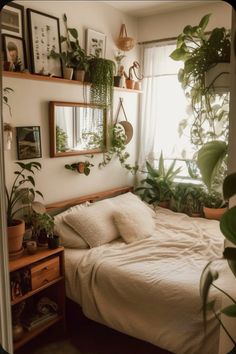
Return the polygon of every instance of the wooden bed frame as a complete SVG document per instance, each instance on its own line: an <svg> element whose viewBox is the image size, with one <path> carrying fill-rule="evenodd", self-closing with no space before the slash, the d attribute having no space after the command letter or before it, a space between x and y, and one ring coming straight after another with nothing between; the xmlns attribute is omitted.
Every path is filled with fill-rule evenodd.
<svg viewBox="0 0 236 354"><path fill-rule="evenodd" d="M128 192L132 192L134 187L130 186L123 186L125 187L120 187L112 189L83 196L82 196L75 198L53 203L46 205L47 212L54 212L61 209L65 209L75 205L83 203L87 201L92 202L90 203L100 200L112 197L123 194Z"/></svg>

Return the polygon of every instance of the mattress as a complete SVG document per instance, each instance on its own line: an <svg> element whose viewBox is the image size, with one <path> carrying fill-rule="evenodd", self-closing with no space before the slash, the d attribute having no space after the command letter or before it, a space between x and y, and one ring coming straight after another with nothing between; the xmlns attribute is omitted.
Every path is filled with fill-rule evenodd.
<svg viewBox="0 0 236 354"><path fill-rule="evenodd" d="M146 341L177 354L218 354L219 336L219 325L213 314L209 314L206 334L204 334L199 287L199 283L202 270L209 260L221 257L224 246L224 238L220 231L218 221L212 221L201 218L191 218L184 214L176 213L166 209L158 208L155 216L156 231L151 237L126 245L120 238L108 244L88 250L65 249L66 292L68 297L81 305L85 315L89 318L124 333ZM219 262L216 267L224 275L230 272L225 262ZM219 307L222 300L213 288L212 296L217 297ZM225 288L221 283L226 276L221 276L218 281L221 286Z"/></svg>

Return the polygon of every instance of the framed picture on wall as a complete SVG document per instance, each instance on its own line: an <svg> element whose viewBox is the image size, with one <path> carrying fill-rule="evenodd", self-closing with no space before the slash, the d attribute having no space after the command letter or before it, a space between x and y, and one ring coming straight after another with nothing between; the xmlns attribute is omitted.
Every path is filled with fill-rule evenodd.
<svg viewBox="0 0 236 354"><path fill-rule="evenodd" d="M106 38L105 34L95 31L91 29L87 29L86 38L86 51L87 55L90 55L101 58L105 58L106 42Z"/></svg>
<svg viewBox="0 0 236 354"><path fill-rule="evenodd" d="M25 70L27 67L27 60L26 56L25 43L24 39L14 36L8 35L2 35L3 41L4 63L5 61L4 66L7 66L8 63L8 70L17 72Z"/></svg>
<svg viewBox="0 0 236 354"><path fill-rule="evenodd" d="M24 7L21 5L14 3L11 2L3 7L1 11L1 26L2 34L6 34L11 35L18 37L24 38Z"/></svg>
<svg viewBox="0 0 236 354"><path fill-rule="evenodd" d="M42 157L41 144L40 126L24 126L22 127L16 127L17 139L17 149L18 159L21 160L27 159L40 158Z"/></svg>
<svg viewBox="0 0 236 354"><path fill-rule="evenodd" d="M62 77L62 65L61 60L57 59L50 58L49 55L52 49L59 54L61 52L59 19L56 17L40 12L31 9L27 9L27 15L29 35L31 58L32 72L37 74L46 75L53 75L57 77Z"/></svg>

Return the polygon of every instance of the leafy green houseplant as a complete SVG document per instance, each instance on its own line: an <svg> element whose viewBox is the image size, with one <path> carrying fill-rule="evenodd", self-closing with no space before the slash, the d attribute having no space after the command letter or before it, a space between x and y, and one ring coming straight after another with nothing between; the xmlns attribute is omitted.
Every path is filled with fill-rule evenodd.
<svg viewBox="0 0 236 354"><path fill-rule="evenodd" d="M34 213L31 215L32 235L32 239L36 240L38 245L43 245L47 244L48 238L48 237L52 237L54 228L54 220L52 216L45 212L41 214L41 213L32 212Z"/></svg>
<svg viewBox="0 0 236 354"><path fill-rule="evenodd" d="M56 150L59 152L63 152L67 151L68 147L68 137L66 133L63 129L58 126L56 126Z"/></svg>
<svg viewBox="0 0 236 354"><path fill-rule="evenodd" d="M227 316L232 317L236 317L236 300L224 290L219 287L215 283L219 276L219 274L216 270L212 271L211 266L214 261L211 260L206 266L203 271L201 276L200 287L200 293L202 298L204 323L206 324L207 311L212 311L213 313L232 342L234 346L232 350L229 354L236 354L236 343L235 341L223 323L220 316L221 313ZM233 206L224 214L220 220L220 228L223 234L227 240L236 245L236 206ZM209 292L211 287L215 288L216 290L220 292L233 303L228 306L217 312L215 308L216 304L216 299L209 301ZM223 185L223 192L225 200L227 200L236 194L236 173L232 173L225 178ZM236 277L236 247L226 247L223 253L223 260L227 260L229 266L234 276Z"/></svg>
<svg viewBox="0 0 236 354"><path fill-rule="evenodd" d="M91 82L90 93L90 97L91 103L101 105L105 107L109 107L112 106L113 96L113 79L115 71L115 64L113 61L101 58L94 57L89 60L89 81Z"/></svg>
<svg viewBox="0 0 236 354"><path fill-rule="evenodd" d="M85 162L78 162L70 164L66 164L65 167L65 168L69 170L78 172L80 174L85 174L87 177L90 173L91 169L94 165L88 161L83 161Z"/></svg>
<svg viewBox="0 0 236 354"><path fill-rule="evenodd" d="M24 221L16 218L17 213L22 209L22 205L19 205L26 192L30 192L35 198L36 193L42 197L43 197L42 193L35 189L35 180L33 176L35 172L41 169L41 164L37 162L30 162L25 164L21 162L15 162L19 168L18 170L14 171L15 177L14 181L10 190L6 189L7 213L8 237L8 244L10 256L15 257L13 256L21 250L22 246L23 235L25 231ZM22 188L27 185L31 187L27 188Z"/></svg>
<svg viewBox="0 0 236 354"><path fill-rule="evenodd" d="M228 135L229 93L225 92L220 95L216 93L213 83L209 86L206 85L205 76L208 71L219 63L230 61L230 48L231 44L230 33L226 28L215 28L210 32L205 33L210 17L209 13L200 20L199 24L195 26L187 25L177 39L177 47L171 54L171 59L183 62L184 67L179 70L178 78L185 92L186 97L191 101L192 114L188 119L184 119L180 124L180 133L181 135L186 127L190 127L190 140L196 151L200 149L207 143L216 141L227 141ZM224 177L223 165L222 166L221 173L222 182Z"/></svg>
<svg viewBox="0 0 236 354"><path fill-rule="evenodd" d="M140 182L141 186L135 189L140 195L142 199L151 204L159 204L165 202L169 202L172 196L173 192L173 185L174 179L178 174L182 168L175 169L175 161L173 161L169 168L165 168L163 154L161 153L159 161L158 168L154 168L147 160L146 163L146 169L145 173L147 173L147 177Z"/></svg>
<svg viewBox="0 0 236 354"><path fill-rule="evenodd" d="M66 45L67 50L60 53L56 53L53 49L51 52L49 56L55 59L61 59L65 67L67 68L80 70L87 71L88 69L89 64L88 57L85 53L85 50L81 48L78 38L78 31L74 28L69 28L67 22L67 18L66 14L63 15L63 19L65 26L66 32L66 36L61 36L60 39L61 43L65 43Z"/></svg>

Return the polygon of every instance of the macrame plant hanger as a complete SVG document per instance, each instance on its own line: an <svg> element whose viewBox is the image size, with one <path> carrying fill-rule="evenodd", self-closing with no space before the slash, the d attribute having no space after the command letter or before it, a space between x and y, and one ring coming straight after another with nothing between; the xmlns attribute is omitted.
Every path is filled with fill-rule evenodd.
<svg viewBox="0 0 236 354"><path fill-rule="evenodd" d="M125 134L127 138L126 139L125 144L127 145L131 140L133 136L133 129L132 124L128 121L127 117L123 104L123 98L119 98L119 103L116 117L115 124L120 124L124 129ZM125 119L124 121L120 121L118 122L119 115L121 108L124 114Z"/></svg>

